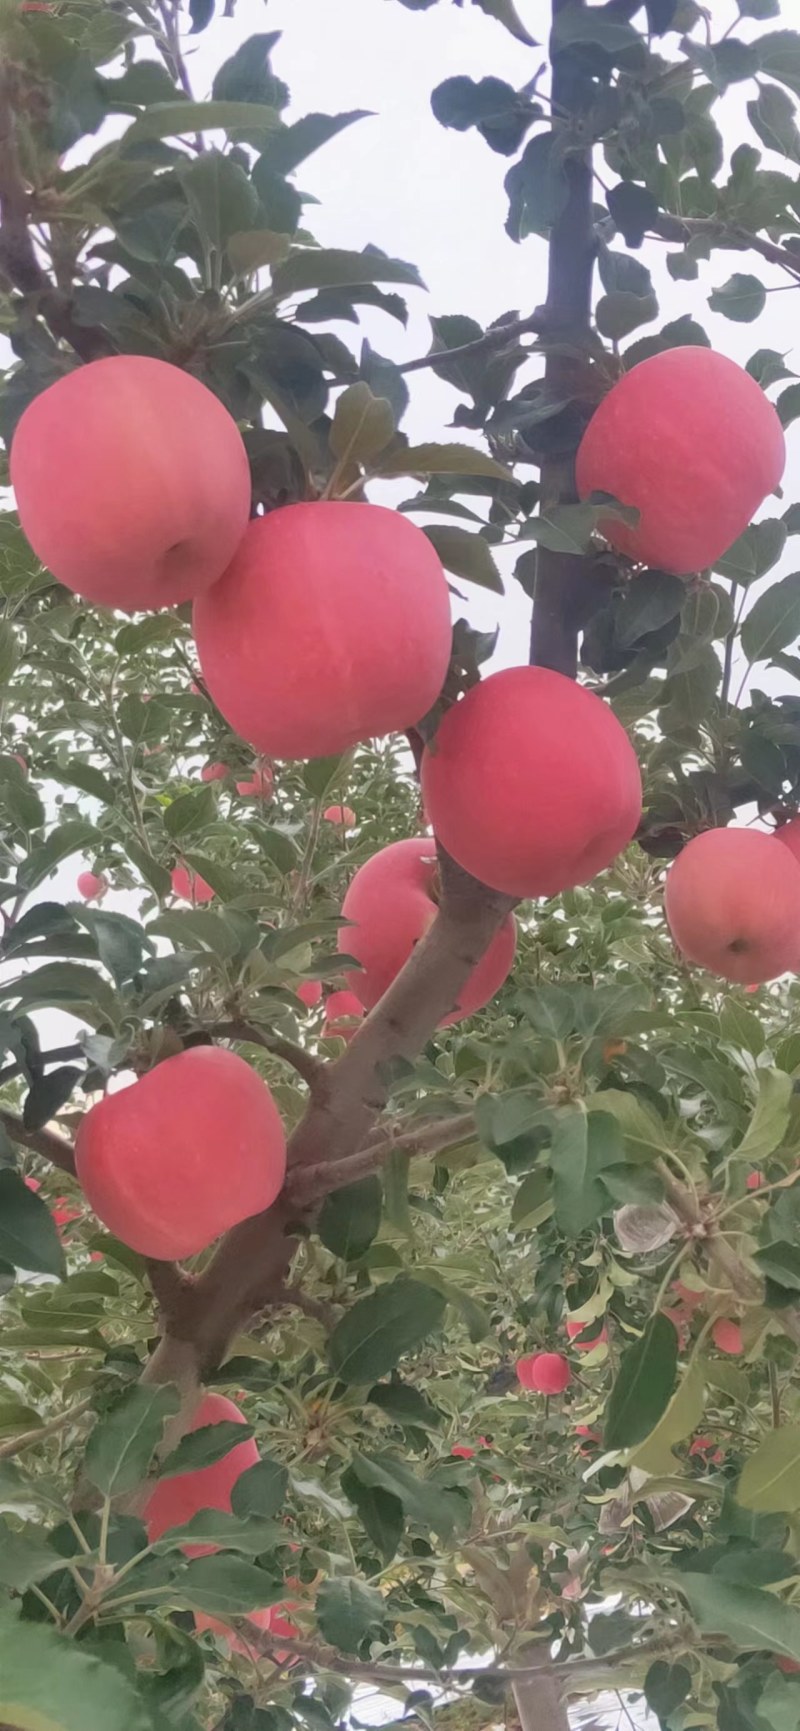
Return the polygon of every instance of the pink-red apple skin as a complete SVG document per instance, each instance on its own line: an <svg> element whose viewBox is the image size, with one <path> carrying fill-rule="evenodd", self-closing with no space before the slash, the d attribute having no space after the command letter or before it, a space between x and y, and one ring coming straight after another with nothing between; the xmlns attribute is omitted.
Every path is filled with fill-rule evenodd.
<svg viewBox="0 0 800 1731"><path fill-rule="evenodd" d="M323 811L322 816L323 820L331 824L346 828L353 828L357 822L356 813L349 807L345 805L331 805Z"/></svg>
<svg viewBox="0 0 800 1731"><path fill-rule="evenodd" d="M97 1102L82 1119L75 1144L77 1175L93 1211L112 1233L143 1256L170 1260L195 1255L238 1222L270 1207L281 1189L285 1173L286 1151L282 1122L267 1085L245 1061L227 1049L196 1046L163 1061L134 1084Z"/></svg>
<svg viewBox="0 0 800 1731"><path fill-rule="evenodd" d="M213 393L183 369L149 357L120 354L77 367L35 398L23 413L13 439L9 469L23 529L36 555L62 584L91 602L125 611L171 606L196 596L221 577L245 531L250 511L251 487L247 456L236 423Z"/></svg>
<svg viewBox="0 0 800 1731"><path fill-rule="evenodd" d="M201 770L201 780L205 783L210 783L223 780L230 774L230 769L228 765L222 762L208 762Z"/></svg>
<svg viewBox="0 0 800 1731"><path fill-rule="evenodd" d="M732 360L703 346L670 349L636 365L614 385L591 419L577 454L576 477L581 499L594 492L605 492L641 513L635 527L613 518L602 520L601 529L613 546L633 559L683 576L715 564L744 530L765 498L779 485L785 464L785 441L778 414L756 381Z"/></svg>
<svg viewBox="0 0 800 1731"><path fill-rule="evenodd" d="M322 996L322 982L318 980L308 980L301 983L296 989L296 995L306 1008L314 1008L320 1003Z"/></svg>
<svg viewBox="0 0 800 1731"><path fill-rule="evenodd" d="M271 757L302 759L338 754L357 743L411 726L434 704L444 682L451 646L449 593L441 563L427 538L404 515L376 505L350 502L323 502L288 505L250 523L223 580L198 598L194 610L195 640L208 692L230 725L258 751Z"/></svg>
<svg viewBox="0 0 800 1731"><path fill-rule="evenodd" d="M370 858L355 874L342 904L342 915L351 923L338 929L338 948L360 961L362 970L348 974L350 985L366 1009L374 1008L436 917L437 905L434 896L438 875L435 844L431 838L416 838L393 843ZM516 927L513 915L509 915L459 993L458 1003L439 1025L448 1026L476 1012L495 996L510 972L515 955Z"/></svg>
<svg viewBox="0 0 800 1731"><path fill-rule="evenodd" d="M266 801L272 800L274 790L274 778L272 770L269 766L255 767L250 777L236 781L237 792L243 797L260 799Z"/></svg>
<svg viewBox="0 0 800 1731"><path fill-rule="evenodd" d="M325 1030L326 1036L337 1036L345 1040L351 1039L364 1015L364 1006L352 990L342 990L331 994L326 1000L324 1010Z"/></svg>
<svg viewBox="0 0 800 1731"><path fill-rule="evenodd" d="M677 949L689 961L725 979L741 984L761 983L800 968L800 868L789 847L780 845L775 837L753 829L733 828L710 828L692 839L677 857L667 873L664 902L667 921Z"/></svg>
<svg viewBox="0 0 800 1731"><path fill-rule="evenodd" d="M167 1531L185 1525L200 1511L207 1509L231 1512L232 1491L239 1477L257 1463L259 1456L255 1439L249 1438L236 1445L222 1458L208 1466L175 1477L162 1479L154 1488L142 1513L151 1544ZM245 1417L233 1402L218 1393L207 1393L200 1402L187 1429L191 1432L221 1422L246 1423ZM183 1548L188 1558L206 1555L218 1548L212 1545L188 1545Z"/></svg>
<svg viewBox="0 0 800 1731"><path fill-rule="evenodd" d="M186 865L177 865L171 873L171 883L174 894L180 898L196 905L207 903L214 897L215 891L199 874L192 872Z"/></svg>
<svg viewBox="0 0 800 1731"><path fill-rule="evenodd" d="M87 901L98 899L108 890L108 882L104 875L87 871L79 874L75 885L80 896Z"/></svg>
<svg viewBox="0 0 800 1731"><path fill-rule="evenodd" d="M641 780L637 756L621 724L602 700L561 674L541 667L503 669L482 681L446 713L422 760L422 786L426 812L440 842L460 866L491 888L515 897L551 896L594 878L630 842L641 816Z"/></svg>
<svg viewBox="0 0 800 1731"><path fill-rule="evenodd" d="M547 1395L562 1393L571 1384L572 1374L568 1362L561 1354L555 1353L540 1352L533 1354L525 1355L518 1360L516 1367L518 1379L522 1387L527 1390Z"/></svg>

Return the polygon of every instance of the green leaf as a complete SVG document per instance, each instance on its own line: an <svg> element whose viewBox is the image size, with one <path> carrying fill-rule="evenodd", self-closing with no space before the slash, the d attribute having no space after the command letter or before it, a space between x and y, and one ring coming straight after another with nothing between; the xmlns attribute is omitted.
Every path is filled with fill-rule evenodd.
<svg viewBox="0 0 800 1731"><path fill-rule="evenodd" d="M371 111L357 110L331 115L311 111L293 124L279 127L266 142L260 162L272 172L282 176L292 173L301 163L345 129L361 119L372 117Z"/></svg>
<svg viewBox="0 0 800 1731"><path fill-rule="evenodd" d="M550 1176L546 1171L534 1170L524 1178L514 1198L511 1215L511 1225L515 1228L535 1227L541 1224L554 1213L553 1185Z"/></svg>
<svg viewBox="0 0 800 1731"><path fill-rule="evenodd" d="M785 355L772 349L760 349L747 362L746 369L765 391L773 383L795 376L785 363L786 359Z"/></svg>
<svg viewBox="0 0 800 1731"><path fill-rule="evenodd" d="M273 273L273 292L278 301L312 289L388 282L424 286L415 266L388 257L377 250L354 252L338 249L296 248Z"/></svg>
<svg viewBox="0 0 800 1731"><path fill-rule="evenodd" d="M652 1318L640 1340L625 1350L607 1405L604 1432L605 1447L610 1450L630 1448L646 1439L665 1413L673 1392L677 1367L678 1339L673 1323L660 1312Z"/></svg>
<svg viewBox="0 0 800 1731"><path fill-rule="evenodd" d="M630 335L632 331L658 317L659 305L654 290L642 296L626 290L618 289L599 298L595 311L596 328L609 340L617 342Z"/></svg>
<svg viewBox="0 0 800 1731"><path fill-rule="evenodd" d="M588 1098L587 1109L590 1113L598 1111L611 1114L621 1127L629 1153L644 1159L658 1159L671 1148L664 1124L658 1114L633 1094L614 1089L603 1089Z"/></svg>
<svg viewBox="0 0 800 1731"><path fill-rule="evenodd" d="M121 986L131 980L140 970L144 954L153 955L154 949L142 927L133 919L125 915L87 907L75 903L71 909L77 921L87 929L95 943L99 960L112 976L116 985Z"/></svg>
<svg viewBox="0 0 800 1731"><path fill-rule="evenodd" d="M65 1639L45 1625L21 1620L5 1605L0 1606L0 1719L20 1731L154 1731L153 1720L140 1695L116 1665L102 1663L95 1654L73 1641Z"/></svg>
<svg viewBox="0 0 800 1731"><path fill-rule="evenodd" d="M716 564L715 569L729 579L745 585L766 574L777 562L781 556L789 533L788 526L780 519L768 518L756 524L750 525Z"/></svg>
<svg viewBox="0 0 800 1731"><path fill-rule="evenodd" d="M83 819L67 820L52 829L44 842L39 846L21 863L18 874L20 886L28 890L33 889L51 873L61 861L73 854L94 847L97 842L97 832L94 826Z"/></svg>
<svg viewBox="0 0 800 1731"><path fill-rule="evenodd" d="M397 1381L376 1384L366 1397L369 1403L376 1406L402 1428L438 1429L441 1423L441 1413L413 1386Z"/></svg>
<svg viewBox="0 0 800 1731"><path fill-rule="evenodd" d="M787 427L800 416L800 384L795 384L790 386L780 394L777 400L776 408L783 427Z"/></svg>
<svg viewBox="0 0 800 1731"><path fill-rule="evenodd" d="M288 1471L283 1465L269 1458L262 1458L238 1477L232 1492L232 1509L234 1514L243 1519L250 1517L268 1518L278 1513L284 1505L288 1483Z"/></svg>
<svg viewBox="0 0 800 1731"><path fill-rule="evenodd" d="M76 1014L82 1006L84 1014L92 1007L105 1019L113 1022L117 1006L116 995L105 979L91 968L68 962L55 962L46 964L30 972L4 983L0 990L0 995L15 1002L20 1009L50 1008L56 1005L68 1007Z"/></svg>
<svg viewBox="0 0 800 1731"><path fill-rule="evenodd" d="M14 672L18 659L18 650L14 627L4 618L0 623L0 687L8 684Z"/></svg>
<svg viewBox="0 0 800 1731"><path fill-rule="evenodd" d="M10 1529L4 1521L0 1521L0 1587L22 1593L32 1584L63 1568L63 1560L47 1541L47 1534L43 1529L27 1524L20 1529Z"/></svg>
<svg viewBox="0 0 800 1731"><path fill-rule="evenodd" d="M169 1478L204 1468L223 1458L237 1444L245 1441L254 1434L252 1426L242 1424L237 1421L222 1420L187 1433L181 1438L176 1447L159 1465L158 1478Z"/></svg>
<svg viewBox="0 0 800 1731"><path fill-rule="evenodd" d="M180 100L152 104L143 115L139 116L123 137L126 154L144 141L184 135L210 130L237 131L270 131L281 123L278 111L266 105L222 100L203 102Z"/></svg>
<svg viewBox="0 0 800 1731"><path fill-rule="evenodd" d="M761 70L792 90L796 96L800 96L800 34L789 30L777 30L757 40L754 45L757 51Z"/></svg>
<svg viewBox="0 0 800 1731"><path fill-rule="evenodd" d="M425 444L419 446L394 449L384 457L375 472L382 477L440 475L471 476L510 482L514 479L505 468L485 453L471 446L460 444Z"/></svg>
<svg viewBox="0 0 800 1731"><path fill-rule="evenodd" d="M374 1240L380 1226L383 1199L381 1182L376 1173L331 1193L325 1198L320 1211L317 1228L321 1241L331 1253L346 1260L353 1260L361 1256Z"/></svg>
<svg viewBox="0 0 800 1731"><path fill-rule="evenodd" d="M544 984L527 988L520 996L520 1006L526 1018L537 1032L558 1041L562 1040L575 1029L576 1001L570 991L563 986Z"/></svg>
<svg viewBox="0 0 800 1731"><path fill-rule="evenodd" d="M164 810L164 826L169 836L174 839L186 834L204 830L213 819L216 813L216 802L213 784L207 784L198 789L178 795Z"/></svg>
<svg viewBox="0 0 800 1731"><path fill-rule="evenodd" d="M192 1560L176 1579L176 1590L184 1601L200 1611L219 1617L242 1615L262 1608L277 1599L280 1589L273 1577L253 1564L225 1553Z"/></svg>
<svg viewBox="0 0 800 1731"><path fill-rule="evenodd" d="M512 0L473 0L480 10L503 25L510 34L517 40L529 47L537 46L537 41L530 35L519 16Z"/></svg>
<svg viewBox="0 0 800 1731"><path fill-rule="evenodd" d="M800 1611L783 1603L773 1594L765 1590L729 1584L717 1576L688 1571L672 1577L672 1583L688 1602L694 1618L702 1632L724 1635L740 1651L747 1652L762 1649L791 1658L800 1663Z"/></svg>
<svg viewBox="0 0 800 1731"><path fill-rule="evenodd" d="M289 254L291 237L287 234L279 233L267 228L231 232L226 247L227 255L234 270L238 275L247 276L266 266L272 267L282 262Z"/></svg>
<svg viewBox="0 0 800 1731"><path fill-rule="evenodd" d="M504 594L503 582L487 542L481 534L468 531L456 525L425 525L423 531L434 547L445 569L458 577L499 594Z"/></svg>
<svg viewBox="0 0 800 1731"><path fill-rule="evenodd" d="M257 223L259 208L257 194L245 170L229 157L216 150L207 149L179 168L179 179L185 193L191 217L202 240L219 253L223 251L230 236Z"/></svg>
<svg viewBox="0 0 800 1731"><path fill-rule="evenodd" d="M553 1192L556 1218L560 1228L569 1237L577 1237L608 1210L608 1196L599 1176L605 1167L624 1161L624 1149L619 1127L611 1115L599 1112L590 1115L579 1107L569 1110L557 1120L550 1153L554 1182Z"/></svg>
<svg viewBox="0 0 800 1731"><path fill-rule="evenodd" d="M337 1324L329 1341L329 1354L334 1373L345 1382L358 1384L375 1381L393 1369L405 1353L418 1345L441 1326L446 1306L443 1295L428 1285L402 1275L356 1303Z"/></svg>
<svg viewBox="0 0 800 1731"><path fill-rule="evenodd" d="M509 212L505 230L516 243L532 234L546 236L565 210L569 194L569 185L565 171L562 142L551 131L538 134L528 142L519 161L512 166L505 178L505 187L509 200Z"/></svg>
<svg viewBox="0 0 800 1731"><path fill-rule="evenodd" d="M770 1069L758 1071L759 1094L754 1113L745 1135L734 1152L737 1159L743 1159L757 1166L778 1148L788 1128L792 1096L792 1078L783 1071Z"/></svg>
<svg viewBox="0 0 800 1731"><path fill-rule="evenodd" d="M317 1593L316 1610L318 1627L323 1638L342 1652L356 1653L366 1635L373 1630L379 1630L388 1617L382 1596L377 1590L353 1578L341 1578L325 1580Z"/></svg>
<svg viewBox="0 0 800 1731"><path fill-rule="evenodd" d="M633 1451L630 1463L645 1472L657 1476L667 1476L675 1470L674 1446L689 1436L702 1422L705 1393L703 1368L700 1360L694 1359L668 1404L660 1420L640 1444Z"/></svg>
<svg viewBox="0 0 800 1731"><path fill-rule="evenodd" d="M279 1522L259 1519L251 1515L241 1519L226 1511L214 1509L202 1509L183 1526L168 1529L157 1542L160 1550L179 1550L185 1545L207 1545L258 1556L285 1543L285 1530Z"/></svg>
<svg viewBox="0 0 800 1731"><path fill-rule="evenodd" d="M391 406L386 398L375 396L365 382L361 381L348 387L338 399L329 435L329 444L338 461L366 464L389 444L395 433L395 421Z"/></svg>
<svg viewBox="0 0 800 1731"><path fill-rule="evenodd" d="M783 1240L778 1240L755 1252L754 1260L764 1275L785 1290L800 1292L800 1247Z"/></svg>
<svg viewBox="0 0 800 1731"><path fill-rule="evenodd" d="M396 1496L380 1486L373 1487L364 1484L352 1470L348 1469L342 1474L341 1485L343 1492L353 1504L365 1530L385 1564L389 1563L395 1555L403 1535L404 1521L402 1504Z"/></svg>
<svg viewBox="0 0 800 1731"><path fill-rule="evenodd" d="M685 1700L691 1689L691 1674L685 1666L679 1663L656 1660L649 1668L644 1683L645 1698L650 1711L662 1721L667 1721L671 1715Z"/></svg>
<svg viewBox="0 0 800 1731"><path fill-rule="evenodd" d="M36 1273L63 1277L65 1270L64 1254L55 1224L43 1200L26 1186L18 1173L6 1167L0 1169L0 1259L16 1267Z"/></svg>
<svg viewBox="0 0 800 1731"><path fill-rule="evenodd" d="M180 1409L179 1391L172 1385L139 1384L129 1390L109 1414L98 1421L88 1440L84 1464L88 1479L105 1495L113 1497L134 1489L145 1477L152 1457L161 1440L165 1421Z"/></svg>
<svg viewBox="0 0 800 1731"><path fill-rule="evenodd" d="M766 304L766 291L760 279L750 274L734 273L726 282L709 295L708 303L712 310L719 313L736 322L753 322L763 311Z"/></svg>
<svg viewBox="0 0 800 1731"><path fill-rule="evenodd" d="M754 130L765 145L788 158L795 163L800 163L800 131L797 126L795 105L785 91L774 85L760 85L758 100L747 103L747 112Z"/></svg>

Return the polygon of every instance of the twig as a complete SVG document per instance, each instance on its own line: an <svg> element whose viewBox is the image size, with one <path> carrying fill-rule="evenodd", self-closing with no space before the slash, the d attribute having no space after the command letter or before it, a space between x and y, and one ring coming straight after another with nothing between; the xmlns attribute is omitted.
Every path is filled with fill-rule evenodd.
<svg viewBox="0 0 800 1731"><path fill-rule="evenodd" d="M548 328L546 312L541 308L528 317L490 328L480 337L468 343L450 348L444 347L399 366L399 371L404 374L445 363L488 353L503 348L524 334L544 334Z"/></svg>
<svg viewBox="0 0 800 1731"><path fill-rule="evenodd" d="M302 1169L295 1175L290 1175L286 1189L287 1198L296 1206L306 1206L321 1199L330 1192L379 1170L393 1152L404 1152L411 1156L435 1153L464 1139L474 1132L474 1115L469 1111L448 1118L437 1120L403 1136L385 1135L367 1139L363 1147L352 1155L333 1163L326 1161Z"/></svg>
<svg viewBox="0 0 800 1731"><path fill-rule="evenodd" d="M61 1170L70 1175L75 1176L74 1151L72 1145L58 1133L47 1129L31 1130L27 1129L18 1115L4 1108L0 1108L0 1124L6 1131L12 1141L44 1157Z"/></svg>
<svg viewBox="0 0 800 1731"><path fill-rule="evenodd" d="M665 240L685 244L693 238L704 237L711 241L724 241L736 250L754 250L769 262L776 264L787 270L800 282L800 255L777 243L773 242L736 225L730 226L713 218L685 218L663 214L652 224L651 232Z"/></svg>
<svg viewBox="0 0 800 1731"><path fill-rule="evenodd" d="M77 1058L85 1060L86 1054L82 1045L73 1043L40 1054L37 1061L40 1066L45 1067L58 1062L68 1062ZM0 1069L0 1086L14 1079L25 1071L26 1066L21 1062L17 1061Z"/></svg>
<svg viewBox="0 0 800 1731"><path fill-rule="evenodd" d="M309 1316L320 1322L329 1333L335 1325L339 1314L337 1308L324 1300L315 1299L298 1286L282 1285L276 1290L274 1300L276 1304L285 1304L296 1307Z"/></svg>
<svg viewBox="0 0 800 1731"><path fill-rule="evenodd" d="M229 1023L218 1024L206 1030L212 1036L256 1045L276 1056L289 1065L306 1082L312 1095L319 1095L328 1066L321 1060L293 1042L260 1029L245 1021L234 1020Z"/></svg>
<svg viewBox="0 0 800 1731"><path fill-rule="evenodd" d="M730 595L733 617L731 628L726 636L725 643L722 682L720 696L720 703L723 710L727 705L729 697L732 668L733 654L737 632L736 605L738 586L737 581L731 581Z"/></svg>
<svg viewBox="0 0 800 1731"><path fill-rule="evenodd" d="M92 1401L90 1397L44 1424L20 1434L8 1442L0 1446L0 1460L10 1459L36 1443L56 1433L71 1423L76 1422L92 1408Z"/></svg>

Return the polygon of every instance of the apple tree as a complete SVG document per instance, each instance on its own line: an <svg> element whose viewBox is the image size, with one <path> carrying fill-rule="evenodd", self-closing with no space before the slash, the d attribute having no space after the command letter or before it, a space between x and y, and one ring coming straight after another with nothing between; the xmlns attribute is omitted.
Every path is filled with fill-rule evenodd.
<svg viewBox="0 0 800 1731"><path fill-rule="evenodd" d="M774 0L705 9L691 0L552 0L455 0L452 75L430 92L437 122L485 141L507 190L507 234L549 269L544 302L480 325L461 310L432 308L430 352L388 359L357 333L362 310L385 319L395 356L425 262L316 244L309 159L363 115L291 110L277 33L255 32L196 89L186 43L222 35L215 0L4 0L0 14L0 253L6 506L0 519L0 1099L0 1725L22 1731L320 1731L359 1721L376 1689L399 1725L565 1731L569 1707L615 1690L669 1731L794 1731L800 1723L800 1247L797 985L800 962L800 577L789 570L800 505L781 494L785 433L800 410L792 356L768 345L771 296L800 287L800 37ZM462 612L471 585L527 599L532 631L515 669L493 670L494 641ZM473 4L514 40L519 83L461 72L458 22ZM412 445L402 426L417 373L429 369L452 390L452 436ZM657 297L665 263L672 282L693 285L693 313L664 321ZM725 328L761 321L746 368L724 353ZM406 7L424 71L427 12L449 0L385 0Z"/></svg>

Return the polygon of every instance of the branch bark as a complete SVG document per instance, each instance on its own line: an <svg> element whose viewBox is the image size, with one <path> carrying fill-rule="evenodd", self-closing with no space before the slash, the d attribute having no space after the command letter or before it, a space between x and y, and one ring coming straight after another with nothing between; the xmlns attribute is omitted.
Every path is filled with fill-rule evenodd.
<svg viewBox="0 0 800 1731"><path fill-rule="evenodd" d="M47 1129L30 1130L25 1127L21 1117L7 1109L0 1107L0 1123L12 1141L44 1157L61 1170L71 1176L75 1176L74 1150L69 1142L58 1133Z"/></svg>
<svg viewBox="0 0 800 1731"><path fill-rule="evenodd" d="M411 1156L435 1153L452 1146L474 1134L475 1122L473 1112L464 1112L423 1125L405 1135L392 1135L391 1130L383 1137L368 1137L363 1147L356 1153L333 1163L323 1162L307 1167L287 1181L287 1195L294 1206L304 1206L319 1201L330 1192L379 1170L391 1153L399 1151Z"/></svg>
<svg viewBox="0 0 800 1731"><path fill-rule="evenodd" d="M728 246L733 250L755 250L766 260L787 270L800 284L800 255L790 249L735 225L730 225L711 218L684 218L664 214L653 224L651 232L665 240L683 244L699 236Z"/></svg>
<svg viewBox="0 0 800 1731"><path fill-rule="evenodd" d="M544 311L547 334L556 343L568 335L572 346L584 333L588 343L591 326L591 297L595 247L593 234L591 150L568 149L562 162L568 190L565 208L552 227L549 250L548 288ZM579 631L592 601L593 561L589 558L538 549L531 628L530 663L551 668L573 678L577 676ZM552 81L553 129L557 141L571 122L585 77L574 50L554 48L552 54ZM541 509L575 500L574 459L572 454L549 457L541 466ZM546 356L545 387L555 401L579 393L582 359L555 350ZM553 0L554 19L572 0Z"/></svg>
<svg viewBox="0 0 800 1731"><path fill-rule="evenodd" d="M401 365L398 370L404 374L445 363L501 350L524 334L540 335L548 329L547 319L543 309L539 309L525 318L492 327L474 341L451 348L442 348Z"/></svg>

